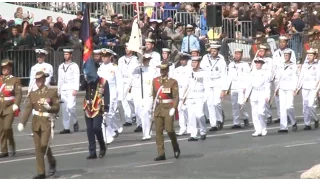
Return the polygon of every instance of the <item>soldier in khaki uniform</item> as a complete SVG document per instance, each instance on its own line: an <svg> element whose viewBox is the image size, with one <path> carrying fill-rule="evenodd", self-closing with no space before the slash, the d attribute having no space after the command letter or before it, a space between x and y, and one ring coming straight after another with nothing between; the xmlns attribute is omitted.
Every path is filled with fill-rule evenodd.
<svg viewBox="0 0 320 180"><path fill-rule="evenodd" d="M21 102L22 96L22 92L21 88L20 79L11 75L12 69L13 61L6 59L1 62L2 70L2 76L0 76L0 131L1 151L0 158L9 156L8 150L7 141L9 141L9 147L12 148L12 156L16 155L15 154L15 143L13 134L12 125L14 117L19 115L19 106Z"/></svg>
<svg viewBox="0 0 320 180"><path fill-rule="evenodd" d="M176 136L174 129L174 116L175 112L178 113L176 110L178 105L179 99L179 92L178 85L177 81L173 79L168 77L169 70L169 66L170 66L168 62L162 62L160 66L156 66L160 68L160 72L161 76L153 79L152 87L153 89L152 94L153 92L153 98L156 104L154 111L154 118L156 129L156 141L158 152L158 156L153 160L157 161L166 160L164 147L164 143L163 130L165 129L169 137L170 137L174 152L175 158L178 158L180 154L180 151Z"/></svg>
<svg viewBox="0 0 320 180"><path fill-rule="evenodd" d="M49 165L49 176L51 176L55 173L56 169L56 161L52 154L51 148L47 146L49 141L50 136L53 136L54 121L53 116L58 113L60 109L59 100L58 94L56 90L51 89L44 85L45 80L48 75L41 71L37 72L35 77L36 81L36 84L39 89L30 93L25 110L23 114L20 122L18 125L18 130L21 132L28 120L33 111L32 128L35 147L37 165L36 166L38 174L33 179L45 179L45 166L44 157L46 154L48 159Z"/></svg>

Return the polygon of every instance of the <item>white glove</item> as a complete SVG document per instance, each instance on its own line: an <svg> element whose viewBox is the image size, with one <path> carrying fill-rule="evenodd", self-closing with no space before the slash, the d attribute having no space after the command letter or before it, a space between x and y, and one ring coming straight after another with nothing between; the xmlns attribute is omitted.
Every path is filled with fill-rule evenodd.
<svg viewBox="0 0 320 180"><path fill-rule="evenodd" d="M18 106L15 104L14 103L12 107L13 111L14 111L18 110Z"/></svg>
<svg viewBox="0 0 320 180"><path fill-rule="evenodd" d="M19 123L17 127L18 131L20 132L24 130L24 125L21 123Z"/></svg>
<svg viewBox="0 0 320 180"><path fill-rule="evenodd" d="M173 108L171 108L169 112L169 115L172 116L175 114L175 109Z"/></svg>
<svg viewBox="0 0 320 180"><path fill-rule="evenodd" d="M46 102L42 105L46 108L44 109L50 110L51 108L51 106Z"/></svg>
<svg viewBox="0 0 320 180"><path fill-rule="evenodd" d="M183 104L181 107L181 110L186 110L187 109L187 105Z"/></svg>
<svg viewBox="0 0 320 180"><path fill-rule="evenodd" d="M106 111L103 115L103 122L102 122L106 127L107 125L107 119L108 113Z"/></svg>

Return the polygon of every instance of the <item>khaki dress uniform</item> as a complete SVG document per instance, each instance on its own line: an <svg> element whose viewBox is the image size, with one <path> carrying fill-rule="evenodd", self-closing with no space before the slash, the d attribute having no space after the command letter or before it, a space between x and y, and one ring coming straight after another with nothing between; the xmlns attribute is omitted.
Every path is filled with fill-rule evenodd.
<svg viewBox="0 0 320 180"><path fill-rule="evenodd" d="M21 102L22 96L22 92L21 88L20 79L11 75L6 76L1 76L0 79L0 131L1 151L0 158L9 156L8 151L7 141L9 141L9 146L13 149L12 155L15 155L15 143L13 135L12 125L14 118L19 115L19 106ZM8 66L13 66L13 61L6 59L1 62L1 67Z"/></svg>
<svg viewBox="0 0 320 180"><path fill-rule="evenodd" d="M158 77L153 79L152 85L152 89L153 98L156 104L154 110L154 118L156 129L156 141L158 152L158 157L154 159L156 161L165 160L164 139L163 134L163 130L166 130L169 137L170 137L174 152L174 157L178 158L180 154L180 150L179 147L174 129L174 119L175 109L177 108L179 100L179 90L177 81L168 77L168 75L165 77ZM169 69L169 63L165 62L161 62L160 69Z"/></svg>
<svg viewBox="0 0 320 180"><path fill-rule="evenodd" d="M52 115L58 113L60 109L59 99L57 91L49 88L44 85L37 90L30 93L28 99L27 104L24 112L21 119L21 123L24 127L28 120L31 113L33 113L32 124L32 128L35 147L37 165L36 165L38 176L41 177L45 175L45 167L44 156L47 155L48 160L50 167L50 175L53 175L55 173L56 161L53 155L50 147L47 147L52 132L53 134L53 120ZM36 79L46 77L48 75L41 71L37 72L35 77ZM50 106L49 108L45 106ZM19 128L19 123L18 128Z"/></svg>

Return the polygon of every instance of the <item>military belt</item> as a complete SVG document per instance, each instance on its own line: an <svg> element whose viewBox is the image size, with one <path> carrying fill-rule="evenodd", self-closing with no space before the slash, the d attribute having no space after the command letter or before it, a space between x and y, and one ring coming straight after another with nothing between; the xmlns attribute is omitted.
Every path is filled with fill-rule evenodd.
<svg viewBox="0 0 320 180"><path fill-rule="evenodd" d="M0 102L9 101L13 100L16 98L13 96L9 96L11 97L0 97Z"/></svg>
<svg viewBox="0 0 320 180"><path fill-rule="evenodd" d="M51 114L46 112L42 112L36 111L34 109L33 114L41 117L49 117L50 115Z"/></svg>
<svg viewBox="0 0 320 180"><path fill-rule="evenodd" d="M171 99L157 99L157 103L171 103L174 101Z"/></svg>

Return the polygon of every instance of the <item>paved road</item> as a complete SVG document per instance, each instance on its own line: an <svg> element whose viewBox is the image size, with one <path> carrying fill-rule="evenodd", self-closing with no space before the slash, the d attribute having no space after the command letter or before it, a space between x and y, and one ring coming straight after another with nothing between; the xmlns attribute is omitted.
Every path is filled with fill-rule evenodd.
<svg viewBox="0 0 320 180"><path fill-rule="evenodd" d="M226 116L226 120L224 130L217 132L208 132L208 137L205 141L191 142L187 141L188 136L183 136L179 137L179 142L181 150L181 158L176 160L173 156L173 151L170 143L166 137L166 145L165 143L167 160L160 162L154 162L153 159L157 154L154 137L149 141L141 141L142 136L141 133L134 133L135 126L125 128L122 134L110 145L105 158L94 160L85 160L88 153L88 146L83 115L80 105L83 99L79 97L77 100L77 109L81 132L68 135L61 135L57 133L62 129L61 119L56 126L56 133L55 138L52 143L53 152L57 159L58 165L56 178L85 178L89 179L96 178L231 178L299 178L301 173L315 164L319 163L317 150L320 146L320 130L314 130L307 132L303 131L302 109L300 97L296 98L295 105L295 110L299 125L297 132L290 132L284 135L277 133L279 124L273 124L268 127L268 136L254 138L250 136L254 131L252 126L246 129L234 130L230 130L231 122L231 105L229 99L226 99L223 104ZM14 123L14 129L18 152L16 156L5 158L0 160L0 178L31 178L36 173L33 140L31 136L30 122L23 133L18 132L16 128L20 119L16 119ZM275 116L275 108L273 113Z"/></svg>

